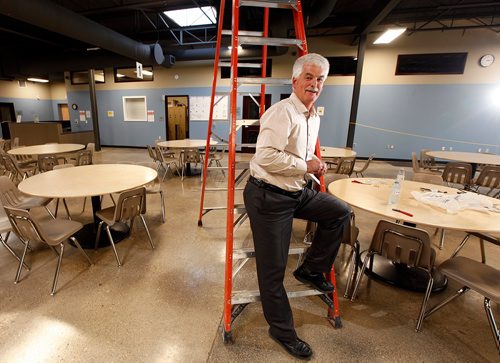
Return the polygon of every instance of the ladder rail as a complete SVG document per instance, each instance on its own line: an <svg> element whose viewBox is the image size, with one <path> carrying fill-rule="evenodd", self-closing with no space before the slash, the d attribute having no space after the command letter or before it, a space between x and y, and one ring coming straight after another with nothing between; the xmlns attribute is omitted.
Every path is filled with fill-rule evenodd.
<svg viewBox="0 0 500 363"><path fill-rule="evenodd" d="M208 161L210 153L210 143L212 128L214 107L210 107L209 114L209 118L207 128L207 136L205 148L205 156L203 164L202 177L202 181L201 196L198 222L198 226L202 225L203 208L205 193L205 189L207 174ZM219 20L217 36L215 57L214 62L214 71L212 84L211 101L210 105L214 105L214 102L216 94L217 78L221 44L222 34L223 18L220 14L224 14L225 0L221 0L219 9Z"/></svg>

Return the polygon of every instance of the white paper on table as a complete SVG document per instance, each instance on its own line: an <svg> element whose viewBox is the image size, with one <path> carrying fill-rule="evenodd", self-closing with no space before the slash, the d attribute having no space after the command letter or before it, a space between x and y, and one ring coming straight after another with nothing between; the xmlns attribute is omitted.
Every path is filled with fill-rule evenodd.
<svg viewBox="0 0 500 363"><path fill-rule="evenodd" d="M496 212L500 212L500 208L494 205L491 199L481 195L473 193L456 194L456 195L437 192L424 192L412 191L411 194L417 201L444 209L449 213L453 214L459 211L468 209L481 211L485 212L489 211Z"/></svg>

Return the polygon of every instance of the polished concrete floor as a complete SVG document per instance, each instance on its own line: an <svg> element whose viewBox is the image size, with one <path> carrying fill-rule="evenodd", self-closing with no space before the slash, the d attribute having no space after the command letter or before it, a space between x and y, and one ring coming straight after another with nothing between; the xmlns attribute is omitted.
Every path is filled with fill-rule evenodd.
<svg viewBox="0 0 500 363"><path fill-rule="evenodd" d="M266 324L259 303L250 304L231 325L235 344L227 345L222 342L221 327L223 306L226 215L224 211L212 211L203 218L203 227L197 227L200 192L200 178L190 177L181 182L179 177L168 175L162 185L166 198L167 222L161 224L159 196L149 195L146 218L157 249L151 250L140 222L135 224L131 237L118 244L117 248L125 263L118 268L111 248L88 251L95 264L89 266L75 248L69 247L66 251L56 296L49 296L56 260L54 253L42 245L34 245L27 258L31 271L23 270L21 283L13 284L17 262L4 248L0 249L0 362L286 362L294 360L268 337ZM405 291L364 277L357 301L351 302L342 297L346 281L348 249L341 249L336 265L342 328L334 329L327 320L325 304L317 297L291 299L297 333L310 344L315 352L312 361L323 362L414 362L498 362L499 358L485 315L481 295L471 292L424 321L423 332L415 333L414 327L423 294ZM94 156L94 163L134 163L151 166L146 150L105 148ZM368 246L378 218L366 212L355 210L362 249ZM448 230L444 250L438 250L434 229L428 229L431 234L439 263L448 257L465 234ZM235 290L256 288L254 266L251 260L233 281ZM373 162L365 175L369 177L394 177L399 166L383 162ZM70 200L70 208L76 219L86 222L91 221L91 209L88 204L83 215L77 216L83 200ZM252 244L247 221L235 234L235 245ZM225 192L210 192L204 205L225 205ZM478 242L472 239L463 251L464 255L479 257ZM305 223L298 220L294 226L294 240L299 241L304 237ZM488 262L500 267L500 256L488 247ZM210 182L224 185L222 172L210 171ZM290 276L297 262L297 256L290 256L287 283L296 283ZM447 291L431 296L431 304L450 293L455 286L451 284ZM10 243L19 252L21 245L11 236ZM241 201L241 192L237 192L236 202ZM494 310L497 315L500 309L494 303ZM104 203L111 203L107 196Z"/></svg>

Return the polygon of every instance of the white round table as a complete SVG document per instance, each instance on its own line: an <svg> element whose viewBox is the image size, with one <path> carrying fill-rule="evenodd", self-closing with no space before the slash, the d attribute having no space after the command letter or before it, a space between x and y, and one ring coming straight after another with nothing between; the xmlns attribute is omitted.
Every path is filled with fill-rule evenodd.
<svg viewBox="0 0 500 363"><path fill-rule="evenodd" d="M187 149L188 148L201 148L206 146L206 140L198 139L185 139L181 140L170 140L158 142L157 145L162 147L175 148ZM218 141L212 140L210 140L210 145L216 145Z"/></svg>
<svg viewBox="0 0 500 363"><path fill-rule="evenodd" d="M447 151L429 151L425 154L439 159L456 161L470 163L475 164L479 164L500 165L500 155L490 154L471 152Z"/></svg>
<svg viewBox="0 0 500 363"><path fill-rule="evenodd" d="M358 154L355 151L343 148L334 147L322 146L320 147L321 157L324 158L341 158L339 157L345 158L354 157Z"/></svg>
<svg viewBox="0 0 500 363"><path fill-rule="evenodd" d="M58 154L72 152L84 149L86 145L78 144L44 144L38 145L26 146L12 149L8 151L9 154L14 155L37 155Z"/></svg>
<svg viewBox="0 0 500 363"><path fill-rule="evenodd" d="M454 230L484 232L500 232L500 213L487 211L463 210L455 214L448 214L446 210L419 202L411 196L411 191L419 191L423 188L445 192L449 195L455 195L460 190L453 188L405 180L402 185L399 203L392 205L388 205L388 199L392 187L393 179L355 178L338 180L329 184L328 191L335 196L351 205L361 209L390 219ZM427 284L427 277L420 274L419 269L409 269L405 266L393 264L386 259L375 255L372 269L366 269L367 273L390 284L410 290L424 292ZM439 291L445 288L447 283L446 279L438 273L434 272L435 281L433 291ZM500 200L487 197L492 200L494 205L500 205ZM403 214L392 209L398 209L411 215Z"/></svg>
<svg viewBox="0 0 500 363"><path fill-rule="evenodd" d="M22 181L17 187L25 194L50 198L66 198L91 197L94 217L94 222L85 226L78 234L78 238L83 248L93 248L98 224L100 220L95 216L95 212L101 209L100 196L107 194L116 193L142 186L151 182L157 177L157 171L145 166L125 164L98 164L59 169L37 174ZM115 243L124 238L129 233L127 225L115 224L113 231ZM99 247L104 247L110 243L104 238L105 243L101 243Z"/></svg>

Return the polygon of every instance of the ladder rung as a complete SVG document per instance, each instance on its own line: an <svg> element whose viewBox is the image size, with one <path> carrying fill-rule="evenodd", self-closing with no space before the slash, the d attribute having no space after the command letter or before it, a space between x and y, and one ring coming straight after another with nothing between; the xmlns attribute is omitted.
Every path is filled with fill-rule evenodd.
<svg viewBox="0 0 500 363"><path fill-rule="evenodd" d="M239 213L247 211L246 210L244 204L234 204L234 210ZM227 210L227 206L217 206L213 207L204 207L203 210L209 210L207 211L216 210Z"/></svg>
<svg viewBox="0 0 500 363"><path fill-rule="evenodd" d="M215 188L216 187L211 187L209 188L205 188L205 191L227 191L227 187ZM244 187L238 187L240 188L235 188L235 190L244 190Z"/></svg>
<svg viewBox="0 0 500 363"><path fill-rule="evenodd" d="M259 119L243 119L239 120L236 120L236 123L237 127L247 126L258 125L259 123Z"/></svg>
<svg viewBox="0 0 500 363"><path fill-rule="evenodd" d="M246 248L236 249L233 252L233 259L239 259L255 257L255 252L254 248L250 247ZM305 252L307 248L306 246L302 247L294 247L289 249L288 255L296 255L301 254Z"/></svg>
<svg viewBox="0 0 500 363"><path fill-rule="evenodd" d="M294 0L244 0L240 0L240 6L266 7L271 8L277 8L294 9L296 6L296 1Z"/></svg>
<svg viewBox="0 0 500 363"><path fill-rule="evenodd" d="M253 31L239 30L238 35L239 36L250 36L261 37L263 36L263 32L259 31ZM222 30L222 35L233 35L233 31L231 30Z"/></svg>
<svg viewBox="0 0 500 363"><path fill-rule="evenodd" d="M251 95L255 97L260 97L261 95L261 93L252 92L246 91L238 91L237 94L240 95L250 96ZM230 95L230 91L226 91L228 92L216 92L216 96L228 96ZM218 120L214 120L212 121L216 121Z"/></svg>
<svg viewBox="0 0 500 363"><path fill-rule="evenodd" d="M262 68L262 67L261 63L237 63L237 67L244 68ZM231 63L229 62L219 62L219 67L231 67Z"/></svg>
<svg viewBox="0 0 500 363"><path fill-rule="evenodd" d="M295 46L302 47L302 40L298 39L280 38L259 37L247 36L240 36L238 39L239 44L256 45L284 46Z"/></svg>
<svg viewBox="0 0 500 363"><path fill-rule="evenodd" d="M290 85L291 83L291 79L285 78L280 78L260 77L242 77L238 78L238 85L245 84L256 84L283 85Z"/></svg>
<svg viewBox="0 0 500 363"><path fill-rule="evenodd" d="M235 305L237 304L241 304L260 301L260 294L258 290L247 290L243 291L234 291L231 298L231 304ZM298 285L294 286L287 286L287 296L290 298L310 296L320 295L325 294L317 290L312 289L306 285Z"/></svg>

